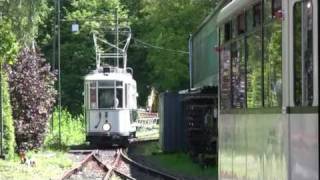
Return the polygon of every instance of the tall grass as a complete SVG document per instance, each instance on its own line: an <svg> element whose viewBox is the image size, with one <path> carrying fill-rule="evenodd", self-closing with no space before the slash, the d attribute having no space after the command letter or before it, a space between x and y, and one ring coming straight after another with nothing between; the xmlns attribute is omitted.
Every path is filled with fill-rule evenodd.
<svg viewBox="0 0 320 180"><path fill-rule="evenodd" d="M85 142L85 123L84 116L81 114L76 116L72 116L67 110L62 110L61 113L61 144L64 148L65 147L72 145L77 145L81 144ZM53 125L51 120L50 122L49 131L45 139L44 147L47 148L54 149L59 147L59 122L58 111L56 108L53 114Z"/></svg>

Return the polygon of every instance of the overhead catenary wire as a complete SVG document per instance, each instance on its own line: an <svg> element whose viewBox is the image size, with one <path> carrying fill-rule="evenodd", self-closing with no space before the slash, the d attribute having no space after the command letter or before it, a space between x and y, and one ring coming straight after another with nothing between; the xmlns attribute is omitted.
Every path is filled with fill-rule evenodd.
<svg viewBox="0 0 320 180"><path fill-rule="evenodd" d="M145 46L143 47L148 47L161 50L167 51L180 54L189 54L189 52L181 50L170 49L154 45L151 44L143 41L139 39L135 38L133 38L135 42L137 42L143 45Z"/></svg>

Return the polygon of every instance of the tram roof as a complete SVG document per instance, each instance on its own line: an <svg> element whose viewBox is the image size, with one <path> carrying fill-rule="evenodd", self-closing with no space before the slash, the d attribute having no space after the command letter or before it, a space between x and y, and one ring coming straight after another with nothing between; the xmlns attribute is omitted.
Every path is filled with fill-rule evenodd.
<svg viewBox="0 0 320 180"><path fill-rule="evenodd" d="M130 73L92 73L87 75L83 78L87 81L102 80L114 80L128 82L135 82L135 81Z"/></svg>
<svg viewBox="0 0 320 180"><path fill-rule="evenodd" d="M222 8L218 14L217 19L217 23L220 24L221 24L227 21L232 17L237 14L246 9L255 3L259 1L260 0L232 0L232 1Z"/></svg>

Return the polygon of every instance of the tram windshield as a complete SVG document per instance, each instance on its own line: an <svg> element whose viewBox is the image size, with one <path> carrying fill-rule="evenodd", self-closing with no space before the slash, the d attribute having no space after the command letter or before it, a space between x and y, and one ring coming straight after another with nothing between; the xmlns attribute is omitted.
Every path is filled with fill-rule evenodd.
<svg viewBox="0 0 320 180"><path fill-rule="evenodd" d="M99 108L113 108L115 106L114 97L114 89L111 89L99 88L98 94L99 98Z"/></svg>
<svg viewBox="0 0 320 180"><path fill-rule="evenodd" d="M123 83L119 81L94 81L90 83L90 107L93 108L123 108ZM97 101L99 102L97 104L96 100Z"/></svg>

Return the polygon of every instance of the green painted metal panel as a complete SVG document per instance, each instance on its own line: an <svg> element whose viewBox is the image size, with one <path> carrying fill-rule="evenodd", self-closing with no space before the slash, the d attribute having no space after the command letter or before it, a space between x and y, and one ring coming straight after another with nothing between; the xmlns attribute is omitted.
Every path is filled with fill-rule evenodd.
<svg viewBox="0 0 320 180"><path fill-rule="evenodd" d="M192 87L197 88L207 86L218 86L218 69L219 65L218 58L218 52L215 51L215 46L218 45L218 35L216 23L216 16L211 16L201 27L193 37L192 40Z"/></svg>

